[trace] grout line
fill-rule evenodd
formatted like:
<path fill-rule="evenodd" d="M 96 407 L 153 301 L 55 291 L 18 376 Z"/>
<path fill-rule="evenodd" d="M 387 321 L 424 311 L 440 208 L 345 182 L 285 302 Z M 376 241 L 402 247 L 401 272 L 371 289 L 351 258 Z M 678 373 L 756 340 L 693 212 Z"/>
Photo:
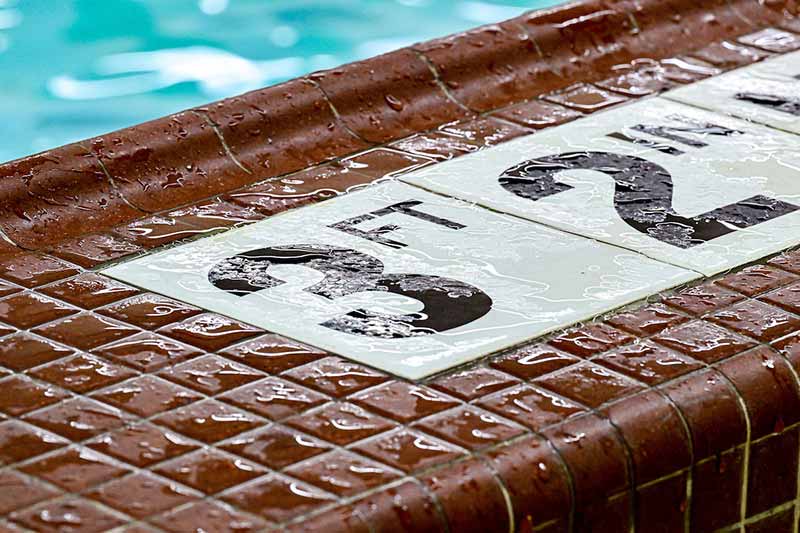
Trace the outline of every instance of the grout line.
<path fill-rule="evenodd" d="M 245 165 L 239 161 L 229 146 L 222 133 L 219 127 L 219 125 L 210 118 L 207 113 L 198 109 L 190 111 L 196 116 L 202 119 L 212 130 L 215 134 L 229 159 L 239 168 L 247 174 L 253 175 L 253 171 L 251 170 Z"/>

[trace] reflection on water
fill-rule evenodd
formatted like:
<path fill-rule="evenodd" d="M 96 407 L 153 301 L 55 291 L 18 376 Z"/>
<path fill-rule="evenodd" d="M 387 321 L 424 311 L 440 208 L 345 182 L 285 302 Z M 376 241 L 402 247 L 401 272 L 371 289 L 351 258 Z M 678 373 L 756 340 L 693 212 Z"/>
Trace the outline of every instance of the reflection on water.
<path fill-rule="evenodd" d="M 106 3 L 93 0 L 0 0 L 0 111 L 5 119 L 0 124 L 0 162 L 136 123 L 213 100 L 380 53 L 422 40 L 510 17 L 529 9 L 556 4 L 561 0 L 175 0 L 114 0 Z"/>

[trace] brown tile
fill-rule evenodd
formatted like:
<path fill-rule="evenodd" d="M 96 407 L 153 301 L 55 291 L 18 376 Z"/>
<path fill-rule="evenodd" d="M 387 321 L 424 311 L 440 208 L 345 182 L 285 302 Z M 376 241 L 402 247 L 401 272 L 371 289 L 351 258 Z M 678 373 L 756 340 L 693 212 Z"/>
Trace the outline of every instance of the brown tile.
<path fill-rule="evenodd" d="M 671 296 L 664 298 L 663 302 L 668 305 L 694 316 L 701 316 L 728 306 L 743 299 L 743 296 L 719 286 L 715 284 L 707 283 L 698 286 L 685 289 Z"/>
<path fill-rule="evenodd" d="M 373 179 L 395 177 L 434 163 L 432 159 L 386 148 L 376 148 L 345 158 L 342 163 L 360 174 L 367 176 Z"/>
<path fill-rule="evenodd" d="M 505 421 L 494 415 L 480 409 L 462 406 L 446 412 L 426 418 L 414 426 L 432 435 L 471 450 L 477 450 L 512 438 L 524 432 L 523 428 L 515 424 Z"/>
<path fill-rule="evenodd" d="M 466 401 L 485 396 L 517 384 L 518 380 L 504 373 L 490 368 L 478 367 L 472 369 L 445 375 L 430 383 L 428 386 Z"/>
<path fill-rule="evenodd" d="M 0 423 L 0 465 L 4 466 L 26 460 L 52 451 L 67 445 L 68 441 L 33 426 L 12 420 Z"/>
<path fill-rule="evenodd" d="M 142 423 L 125 427 L 98 437 L 88 442 L 87 446 L 95 450 L 141 468 L 170 459 L 194 450 L 198 447 L 196 444 L 181 436 L 166 429 L 147 423 Z"/>
<path fill-rule="evenodd" d="M 672 329 L 655 336 L 653 340 L 667 347 L 699 360 L 710 363 L 729 357 L 753 347 L 756 343 L 716 325 L 703 321 L 695 321 Z"/>
<path fill-rule="evenodd" d="M 634 343 L 617 350 L 599 356 L 595 362 L 650 385 L 655 385 L 703 367 L 701 363 L 685 355 L 667 349 L 650 341 L 646 341 Z"/>
<path fill-rule="evenodd" d="M 438 128 L 441 132 L 466 141 L 472 142 L 481 147 L 491 147 L 525 135 L 532 134 L 531 130 L 514 123 L 510 123 L 486 116 L 467 121 L 447 124 Z"/>
<path fill-rule="evenodd" d="M 520 124 L 527 127 L 535 129 L 542 129 L 552 127 L 566 123 L 576 119 L 582 116 L 582 114 L 574 110 L 562 106 L 539 100 L 530 100 L 530 101 L 513 105 L 491 113 L 491 115 Z"/>
<path fill-rule="evenodd" d="M 618 430 L 630 450 L 636 485 L 644 484 L 690 466 L 692 458 L 690 437 L 686 432 L 679 411 L 661 394 L 654 391 L 647 391 L 622 400 L 602 410 L 603 412 Z"/>
<path fill-rule="evenodd" d="M 770 304 L 796 314 L 800 313 L 800 283 L 796 283 L 779 289 L 775 291 L 762 295 L 759 299 Z"/>
<path fill-rule="evenodd" d="M 349 533 L 371 533 L 372 530 L 362 516 L 360 512 L 353 508 L 353 504 L 346 504 L 338 507 L 329 508 L 322 512 L 309 517 L 305 517 L 299 522 L 296 521 L 284 526 L 283 530 L 288 533 L 324 533 L 340 529 Z"/>
<path fill-rule="evenodd" d="M 800 393 L 790 366 L 785 359 L 769 348 L 763 346 L 720 363 L 718 368 L 732 383 L 744 401 L 749 415 L 751 439 L 755 439 L 773 432 L 781 432 L 784 428 L 792 425 L 800 420 Z"/>
<path fill-rule="evenodd" d="M 265 217 L 253 209 L 218 199 L 213 199 L 169 212 L 166 216 L 179 222 L 201 230 L 224 229 L 261 220 Z"/>
<path fill-rule="evenodd" d="M 683 473 L 636 490 L 636 531 L 652 531 L 652 533 L 671 533 L 675 531 L 684 531 L 688 509 L 687 494 L 687 475 Z"/>
<path fill-rule="evenodd" d="M 54 496 L 59 493 L 54 489 L 40 483 L 33 482 L 33 480 L 10 469 L 6 469 L 0 473 L 0 515 L 8 516 L 12 511 L 24 508 Z"/>
<path fill-rule="evenodd" d="M 662 92 L 674 87 L 676 83 L 665 76 L 664 69 L 655 61 L 642 58 L 635 60 L 628 64 L 615 66 L 612 76 L 601 81 L 595 83 L 598 87 L 635 98 Z"/>
<path fill-rule="evenodd" d="M 745 529 L 746 533 L 762 533 L 787 532 L 793 531 L 795 520 L 795 512 L 793 506 L 787 509 L 768 516 L 758 518 L 753 522 L 748 523 Z"/>
<path fill-rule="evenodd" d="M 273 522 L 284 522 L 324 504 L 334 500 L 333 496 L 316 488 L 280 475 L 274 474 L 265 478 L 235 489 L 225 494 L 224 500 L 245 511 L 262 516 Z"/>
<path fill-rule="evenodd" d="M 476 458 L 470 458 L 464 461 L 443 467 L 421 477 L 421 481 L 436 498 L 449 524 L 449 530 L 467 533 L 477 533 L 489 530 L 506 531 L 511 527 L 509 510 L 501 487 L 491 471 L 483 462 Z"/>
<path fill-rule="evenodd" d="M 33 292 L 17 293 L 0 301 L 0 320 L 6 323 L 21 329 L 31 328 L 78 312 L 78 310 L 64 303 Z"/>
<path fill-rule="evenodd" d="M 709 45 L 701 49 L 691 53 L 692 56 L 723 69 L 732 69 L 748 65 L 759 61 L 771 55 L 757 49 L 740 45 L 730 41 L 721 41 Z"/>
<path fill-rule="evenodd" d="M 159 375 L 164 378 L 208 395 L 215 395 L 232 390 L 259 379 L 265 376 L 249 367 L 213 354 L 209 354 L 164 370 Z"/>
<path fill-rule="evenodd" d="M 4 279 L 25 287 L 31 288 L 56 281 L 76 274 L 80 271 L 71 264 L 54 257 L 38 254 L 21 253 L 0 259 L 0 278 Z"/>
<path fill-rule="evenodd" d="M 263 464 L 272 469 L 279 470 L 329 450 L 330 446 L 320 440 L 309 437 L 294 430 L 282 426 L 272 425 L 253 432 L 235 437 L 229 441 L 217 445 L 218 447 L 230 452 Z"/>
<path fill-rule="evenodd" d="M 307 386 L 335 397 L 341 397 L 387 381 L 389 377 L 364 366 L 335 357 L 328 357 L 312 363 L 287 371 L 283 375 Z"/>
<path fill-rule="evenodd" d="M 286 470 L 287 474 L 341 497 L 351 496 L 393 481 L 399 477 L 397 473 L 385 466 L 347 451 L 335 450 L 291 467 Z"/>
<path fill-rule="evenodd" d="M 168 244 L 180 240 L 196 236 L 203 233 L 203 231 L 170 218 L 159 216 L 153 216 L 148 218 L 136 220 L 130 224 L 113 229 L 116 236 L 132 242 L 142 248 L 148 249 Z"/>
<path fill-rule="evenodd" d="M 174 533 L 185 533 L 189 531 L 224 531 L 233 526 L 236 533 L 253 533 L 263 529 L 264 523 L 256 518 L 248 516 L 220 502 L 205 500 L 169 513 L 153 519 L 154 523 L 165 530 Z"/>
<path fill-rule="evenodd" d="M 99 434 L 119 427 L 131 421 L 132 417 L 113 407 L 84 398 L 74 398 L 26 415 L 23 419 L 28 422 L 76 442 L 84 440 Z"/>
<path fill-rule="evenodd" d="M 274 420 L 279 420 L 305 411 L 325 402 L 327 398 L 322 395 L 304 387 L 276 377 L 270 377 L 225 394 L 219 397 L 224 401 Z"/>
<path fill-rule="evenodd" d="M 73 350 L 59 345 L 52 341 L 25 332 L 21 332 L 2 340 L 0 344 L 0 365 L 16 371 L 22 371 L 73 354 Z"/>
<path fill-rule="evenodd" d="M 17 293 L 23 290 L 23 289 L 14 285 L 10 283 L 6 282 L 0 280 L 0 298 L 13 294 Z"/>
<path fill-rule="evenodd" d="M 352 397 L 352 401 L 372 411 L 402 423 L 406 423 L 458 405 L 458 402 L 450 398 L 425 387 L 414 385 L 401 381 L 394 381 L 384 385 L 358 394 Z"/>
<path fill-rule="evenodd" d="M 521 385 L 495 394 L 478 401 L 478 405 L 511 419 L 535 431 L 563 420 L 570 416 L 585 410 L 580 406 L 546 391 L 525 385 Z"/>
<path fill-rule="evenodd" d="M 219 351 L 219 354 L 230 358 L 267 373 L 276 374 L 325 357 L 325 352 L 298 342 L 278 335 L 268 335 Z"/>
<path fill-rule="evenodd" d="M 287 420 L 286 424 L 338 445 L 343 446 L 394 428 L 395 424 L 390 421 L 369 412 L 356 405 L 336 402 L 327 405 L 318 410 L 300 415 Z"/>
<path fill-rule="evenodd" d="M 663 70 L 665 78 L 676 83 L 685 84 L 693 83 L 718 74 L 722 71 L 712 65 L 700 60 L 685 56 L 681 56 L 665 59 L 660 61 L 660 65 Z"/>
<path fill-rule="evenodd" d="M 203 351 L 180 342 L 149 332 L 143 332 L 136 335 L 122 339 L 93 350 L 93 353 L 143 372 L 152 372 L 164 367 L 178 363 L 202 355 Z"/>
<path fill-rule="evenodd" d="M 418 432 L 404 429 L 394 432 L 379 436 L 354 446 L 354 450 L 408 473 L 452 460 L 463 454 L 458 448 Z"/>
<path fill-rule="evenodd" d="M 87 272 L 66 280 L 41 288 L 41 292 L 85 309 L 93 309 L 100 306 L 109 304 L 128 297 L 138 294 L 140 290 L 117 281 L 91 272 Z"/>
<path fill-rule="evenodd" d="M 592 363 L 583 363 L 533 380 L 535 384 L 590 407 L 597 407 L 610 401 L 615 400 L 643 389 L 643 387 L 632 380 L 623 376 L 615 374 L 600 366 Z"/>
<path fill-rule="evenodd" d="M 111 234 L 91 234 L 77 237 L 60 243 L 51 252 L 56 256 L 86 268 L 92 268 L 104 263 L 116 260 L 142 252 L 142 248 L 132 243 Z"/>
<path fill-rule="evenodd" d="M 254 428 L 262 424 L 259 420 L 243 411 L 214 400 L 205 400 L 159 416 L 153 419 L 155 423 L 166 426 L 191 438 L 205 442 L 210 443 L 225 439 Z"/>
<path fill-rule="evenodd" d="M 800 250 L 793 250 L 791 251 L 787 251 L 775 257 L 768 261 L 769 265 L 775 266 L 796 274 L 800 274 Z"/>
<path fill-rule="evenodd" d="M 624 494 L 610 499 L 600 499 L 577 508 L 575 512 L 574 527 L 576 532 L 609 533 L 614 533 L 632 530 L 631 503 L 629 494 Z"/>
<path fill-rule="evenodd" d="M 175 480 L 207 494 L 213 494 L 248 481 L 264 474 L 265 470 L 253 463 L 229 454 L 213 449 L 201 449 L 158 466 L 155 471 L 160 474 Z"/>
<path fill-rule="evenodd" d="M 793 316 L 776 307 L 757 301 L 750 300 L 740 303 L 728 309 L 719 311 L 708 319 L 740 333 L 753 337 L 761 341 L 768 342 L 796 330 L 800 329 L 800 319 Z"/>
<path fill-rule="evenodd" d="M 558 349 L 580 357 L 589 357 L 635 340 L 631 336 L 604 323 L 588 324 L 576 330 L 569 331 L 550 340 L 549 344 Z"/>
<path fill-rule="evenodd" d="M 201 313 L 200 309 L 195 308 L 174 300 L 155 294 L 146 293 L 99 310 L 98 312 L 107 316 L 135 325 L 144 329 L 156 329 L 191 317 Z"/>
<path fill-rule="evenodd" d="M 71 492 L 78 492 L 126 473 L 126 469 L 112 463 L 102 456 L 93 451 L 86 448 L 74 449 L 70 448 L 48 456 L 38 461 L 26 464 L 18 470 L 28 474 L 45 480 Z"/>
<path fill-rule="evenodd" d="M 143 417 L 149 417 L 159 413 L 187 405 L 202 398 L 199 394 L 179 386 L 152 376 L 141 376 L 93 394 L 94 398 Z"/>
<path fill-rule="evenodd" d="M 440 161 L 444 161 L 478 151 L 482 147 L 479 143 L 467 138 L 458 137 L 438 130 L 417 134 L 394 142 L 388 147 L 412 154 Z"/>
<path fill-rule="evenodd" d="M 795 499 L 797 492 L 798 444 L 798 432 L 796 428 L 752 444 L 750 450 L 747 513 L 750 516 L 764 512 L 772 508 Z"/>
<path fill-rule="evenodd" d="M 137 519 L 141 519 L 187 503 L 199 499 L 197 494 L 173 483 L 148 473 L 137 473 L 110 482 L 89 492 L 87 496 Z"/>
<path fill-rule="evenodd" d="M 114 515 L 83 499 L 62 499 L 44 503 L 36 507 L 14 515 L 14 520 L 39 533 L 62 533 L 66 531 L 85 533 L 94 533 L 112 530 L 126 522 L 119 517 Z"/>
<path fill-rule="evenodd" d="M 447 526 L 430 495 L 418 482 L 407 481 L 397 486 L 371 494 L 353 504 L 356 512 L 361 516 L 367 524 L 376 524 L 397 525 L 396 533 L 434 533 L 447 531 Z"/>
<path fill-rule="evenodd" d="M 68 395 L 54 387 L 37 383 L 26 377 L 14 375 L 0 380 L 0 411 L 13 417 L 56 403 Z"/>
<path fill-rule="evenodd" d="M 766 265 L 754 265 L 734 274 L 728 275 L 716 282 L 725 287 L 741 293 L 747 296 L 752 297 L 771 290 L 788 284 L 798 280 L 797 276 L 783 270 Z"/>
<path fill-rule="evenodd" d="M 222 349 L 234 343 L 259 334 L 262 330 L 242 323 L 221 315 L 208 313 L 187 319 L 182 322 L 169 325 L 161 329 L 159 332 L 191 345 L 210 352 Z"/>
<path fill-rule="evenodd" d="M 111 319 L 88 313 L 80 313 L 35 329 L 33 332 L 71 346 L 84 350 L 88 350 L 115 340 L 135 334 L 138 330 L 124 324 Z"/>
<path fill-rule="evenodd" d="M 499 359 L 491 361 L 490 365 L 523 379 L 530 380 L 576 363 L 581 359 L 558 351 L 543 345 L 534 345 L 519 349 Z"/>
<path fill-rule="evenodd" d="M 652 304 L 635 311 L 620 313 L 608 319 L 607 322 L 613 326 L 634 335 L 641 337 L 654 335 L 668 328 L 687 321 L 688 317 L 678 313 L 661 304 Z"/>
<path fill-rule="evenodd" d="M 774 28 L 768 28 L 743 36 L 736 38 L 740 43 L 762 49 L 770 52 L 781 53 L 791 52 L 800 48 L 800 37 L 793 33 Z"/>
<path fill-rule="evenodd" d="M 628 98 L 605 90 L 587 83 L 579 83 L 560 90 L 543 96 L 544 100 L 571 108 L 584 113 L 592 113 L 625 102 Z"/>
<path fill-rule="evenodd" d="M 733 450 L 724 452 L 709 459 L 698 463 L 693 467 L 692 482 L 691 531 L 714 531 L 729 524 L 737 522 L 740 518 L 740 512 L 742 485 L 743 455 L 742 447 Z"/>
<path fill-rule="evenodd" d="M 587 414 L 568 421 L 555 428 L 547 430 L 543 434 L 556 448 L 571 472 L 574 487 L 575 501 L 579 506 L 592 501 L 599 495 L 617 494 L 628 485 L 629 479 L 625 450 L 614 429 L 608 421 L 592 414 Z"/>
<path fill-rule="evenodd" d="M 87 355 L 77 355 L 69 358 L 59 360 L 31 371 L 31 375 L 75 392 L 83 393 L 113 384 L 135 375 L 133 371 L 117 365 L 113 365 L 95 357 Z"/>
<path fill-rule="evenodd" d="M 724 377 L 717 370 L 703 370 L 666 385 L 662 389 L 680 410 L 689 427 L 692 438 L 692 447 L 696 458 L 701 459 L 723 451 L 744 442 L 747 436 L 745 415 L 741 410 L 736 392 Z"/>

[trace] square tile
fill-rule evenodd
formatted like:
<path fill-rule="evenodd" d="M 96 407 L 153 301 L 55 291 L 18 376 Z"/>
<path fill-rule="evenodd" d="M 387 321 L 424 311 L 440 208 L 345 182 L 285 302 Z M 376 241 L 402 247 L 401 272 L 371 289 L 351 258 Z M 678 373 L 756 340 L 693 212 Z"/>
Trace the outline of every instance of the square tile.
<path fill-rule="evenodd" d="M 800 228 L 800 163 L 795 136 L 661 98 L 650 98 L 475 153 L 403 176 L 402 180 L 422 187 L 645 254 L 655 259 L 711 275 L 796 245 Z"/>
<path fill-rule="evenodd" d="M 643 256 L 425 192 L 401 183 L 387 183 L 222 234 L 105 269 L 105 274 L 408 378 L 418 379 L 696 278 L 693 272 L 649 260 Z M 192 344 L 174 328 L 163 332 Z"/>

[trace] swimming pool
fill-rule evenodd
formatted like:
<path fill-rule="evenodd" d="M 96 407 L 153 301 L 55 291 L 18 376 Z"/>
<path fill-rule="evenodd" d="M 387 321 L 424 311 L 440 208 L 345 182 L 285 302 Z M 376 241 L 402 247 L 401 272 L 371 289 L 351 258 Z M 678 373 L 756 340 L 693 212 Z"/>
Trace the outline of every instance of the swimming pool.
<path fill-rule="evenodd" d="M 196 105 L 380 53 L 421 40 L 432 38 L 518 15 L 526 10 L 558 4 L 560 0 L 251 0 L 115 0 L 106 3 L 93 0 L 0 0 L 0 112 L 4 118 L 0 123 L 0 161 L 5 161 L 150 119 Z"/>

